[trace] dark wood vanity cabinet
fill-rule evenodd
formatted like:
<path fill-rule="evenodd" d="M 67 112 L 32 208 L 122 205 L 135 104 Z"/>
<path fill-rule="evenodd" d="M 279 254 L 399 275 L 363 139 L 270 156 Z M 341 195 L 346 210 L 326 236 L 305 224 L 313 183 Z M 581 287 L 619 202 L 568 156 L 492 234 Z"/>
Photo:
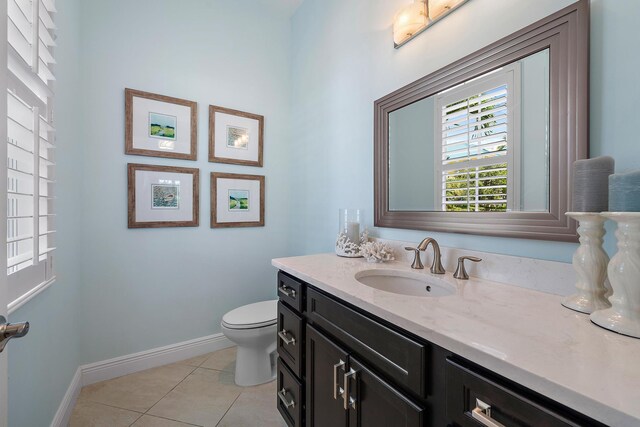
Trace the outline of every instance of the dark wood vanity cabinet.
<path fill-rule="evenodd" d="M 302 282 L 282 272 L 278 272 L 278 293 L 279 297 L 277 323 L 277 341 L 278 363 L 277 383 L 278 395 L 277 408 L 289 426 L 303 426 L 305 401 L 304 396 L 304 369 L 305 321 L 301 314 L 304 306 L 306 285 Z"/>
<path fill-rule="evenodd" d="M 284 272 L 278 272 L 278 292 L 280 299 L 278 306 L 278 409 L 289 426 L 325 427 L 427 427 L 453 427 L 504 426 L 509 427 L 584 426 L 605 427 L 599 423 L 508 380 L 320 290 Z"/>
<path fill-rule="evenodd" d="M 364 427 L 390 426 L 407 427 L 416 427 L 423 426 L 423 408 L 416 404 L 372 371 L 355 356 L 334 343 L 327 336 L 307 324 L 306 416 L 307 426 Z"/>

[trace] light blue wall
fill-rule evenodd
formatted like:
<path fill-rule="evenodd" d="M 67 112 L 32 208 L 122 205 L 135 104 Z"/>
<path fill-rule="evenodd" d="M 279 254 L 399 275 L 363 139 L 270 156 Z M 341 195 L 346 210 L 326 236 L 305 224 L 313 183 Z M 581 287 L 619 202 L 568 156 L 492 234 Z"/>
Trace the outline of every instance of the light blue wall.
<path fill-rule="evenodd" d="M 288 194 L 289 168 L 290 80 L 289 55 L 290 33 L 289 16 L 286 11 L 258 1 L 190 0 L 93 0 L 82 2 L 82 82 L 81 89 L 84 154 L 82 199 L 83 221 L 82 362 L 89 363 L 219 332 L 221 317 L 227 311 L 240 305 L 275 297 L 275 273 L 270 264 L 271 258 L 289 255 L 286 238 L 289 214 L 294 204 Z M 198 101 L 198 162 L 124 155 L 124 91 L 126 87 Z M 127 162 L 200 168 L 200 226 L 195 228 L 127 229 L 126 166 Z M 208 104 L 265 115 L 264 168 L 208 163 Z M 213 171 L 266 175 L 266 226 L 254 228 L 209 229 L 210 201 L 209 174 Z"/>
<path fill-rule="evenodd" d="M 327 0 L 306 0 L 293 17 L 292 72 L 292 133 L 297 138 L 291 149 L 293 174 L 298 178 L 291 183 L 291 193 L 296 195 L 300 209 L 292 224 L 291 246 L 297 254 L 332 250 L 337 227 L 337 212 L 340 207 L 360 207 L 366 209 L 372 224 L 373 190 L 373 101 L 382 96 L 570 4 L 571 0 L 510 1 L 504 0 L 473 0 L 398 50 L 393 49 L 391 28 L 393 15 L 407 1 Z M 640 160 L 634 103 L 640 86 L 634 83 L 640 61 L 637 55 L 629 54 L 629 47 L 637 37 L 637 23 L 640 19 L 640 2 L 633 0 L 610 1 L 594 0 L 592 11 L 591 122 L 592 154 L 612 154 L 618 163 L 618 169 L 638 168 Z M 426 235 L 434 235 L 442 245 L 569 262 L 576 244 L 389 229 L 376 229 L 374 233 L 384 238 L 418 241 Z M 610 235 L 606 247 L 612 249 Z"/>
<path fill-rule="evenodd" d="M 32 427 L 49 426 L 80 362 L 79 316 L 81 279 L 80 274 L 80 220 L 82 208 L 78 197 L 81 182 L 82 146 L 78 116 L 80 110 L 79 83 L 79 0 L 57 0 L 58 15 L 56 19 L 59 26 L 56 53 L 58 64 L 56 68 L 56 91 L 57 157 L 58 161 L 57 178 L 57 238 L 58 246 L 55 257 L 57 280 L 53 285 L 11 315 L 10 321 L 29 320 L 32 328 L 26 337 L 12 342 L 8 348 L 9 356 L 9 427 Z"/>

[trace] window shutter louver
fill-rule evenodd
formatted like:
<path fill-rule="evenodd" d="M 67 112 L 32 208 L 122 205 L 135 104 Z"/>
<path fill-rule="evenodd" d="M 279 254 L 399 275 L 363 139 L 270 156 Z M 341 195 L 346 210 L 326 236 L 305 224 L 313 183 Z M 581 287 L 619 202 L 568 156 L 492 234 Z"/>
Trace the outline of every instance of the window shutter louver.
<path fill-rule="evenodd" d="M 436 118 L 439 127 L 436 133 L 436 179 L 441 184 L 436 196 L 436 204 L 446 211 L 507 211 L 513 204 L 509 169 L 513 161 L 515 140 L 510 129 L 512 98 L 514 95 L 513 70 L 498 71 L 442 93 L 437 99 Z"/>
<path fill-rule="evenodd" d="M 52 264 L 52 252 L 55 248 L 54 239 L 55 231 L 53 203 L 55 196 L 55 131 L 52 114 L 54 70 L 55 25 L 54 21 L 55 7 L 54 0 L 7 0 L 8 22 L 7 136 L 7 273 L 9 277 L 10 301 L 15 300 L 39 285 L 53 279 Z"/>

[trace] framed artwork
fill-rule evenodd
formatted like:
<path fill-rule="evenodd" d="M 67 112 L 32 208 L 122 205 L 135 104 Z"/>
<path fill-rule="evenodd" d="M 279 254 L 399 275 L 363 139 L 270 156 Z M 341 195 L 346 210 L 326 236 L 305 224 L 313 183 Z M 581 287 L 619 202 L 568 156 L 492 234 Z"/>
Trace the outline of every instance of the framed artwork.
<path fill-rule="evenodd" d="M 214 162 L 263 167 L 263 140 L 264 120 L 263 116 L 216 106 L 209 105 L 209 161 Z"/>
<path fill-rule="evenodd" d="M 265 181 L 265 177 L 260 175 L 253 175 L 220 173 L 212 172 L 211 177 L 211 228 L 264 226 Z"/>
<path fill-rule="evenodd" d="M 167 166 L 161 166 L 141 164 L 128 164 L 128 228 L 188 227 L 195 227 L 199 225 L 199 169 Z"/>
<path fill-rule="evenodd" d="M 193 160 L 197 160 L 197 102 L 155 94 L 127 88 L 125 92 L 125 154 Z"/>

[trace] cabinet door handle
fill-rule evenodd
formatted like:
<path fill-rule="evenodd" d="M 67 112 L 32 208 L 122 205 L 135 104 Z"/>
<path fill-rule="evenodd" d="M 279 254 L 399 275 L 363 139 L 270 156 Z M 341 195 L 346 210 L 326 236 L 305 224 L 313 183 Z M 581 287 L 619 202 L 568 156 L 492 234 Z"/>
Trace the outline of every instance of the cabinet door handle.
<path fill-rule="evenodd" d="M 333 365 L 333 396 L 334 400 L 337 400 L 338 396 L 338 395 L 342 396 L 344 392 L 343 388 L 339 386 L 338 381 L 338 370 L 343 367 L 345 366 L 345 362 L 341 359 L 340 358 L 339 363 Z"/>
<path fill-rule="evenodd" d="M 280 401 L 284 404 L 285 408 L 291 408 L 295 407 L 295 402 L 292 397 L 289 401 L 287 398 L 287 391 L 284 387 L 277 393 Z"/>
<path fill-rule="evenodd" d="M 290 288 L 285 285 L 280 285 L 279 288 L 279 290 L 287 296 L 291 298 L 295 298 L 296 297 L 296 293 L 295 289 Z"/>
<path fill-rule="evenodd" d="M 491 406 L 479 399 L 476 399 L 476 407 L 473 409 L 471 414 L 473 419 L 477 420 L 481 425 L 488 427 L 507 427 L 504 425 L 494 420 L 491 416 Z"/>
<path fill-rule="evenodd" d="M 278 332 L 278 336 L 283 340 L 284 344 L 288 345 L 293 344 L 291 345 L 295 345 L 296 340 L 295 339 L 289 332 L 284 329 L 283 330 Z"/>
<path fill-rule="evenodd" d="M 357 380 L 357 372 L 351 368 L 348 373 L 344 373 L 344 392 L 343 397 L 344 409 L 348 411 L 349 407 L 356 409 L 356 400 L 350 396 L 350 386 L 349 388 L 350 380 L 350 376 Z"/>

